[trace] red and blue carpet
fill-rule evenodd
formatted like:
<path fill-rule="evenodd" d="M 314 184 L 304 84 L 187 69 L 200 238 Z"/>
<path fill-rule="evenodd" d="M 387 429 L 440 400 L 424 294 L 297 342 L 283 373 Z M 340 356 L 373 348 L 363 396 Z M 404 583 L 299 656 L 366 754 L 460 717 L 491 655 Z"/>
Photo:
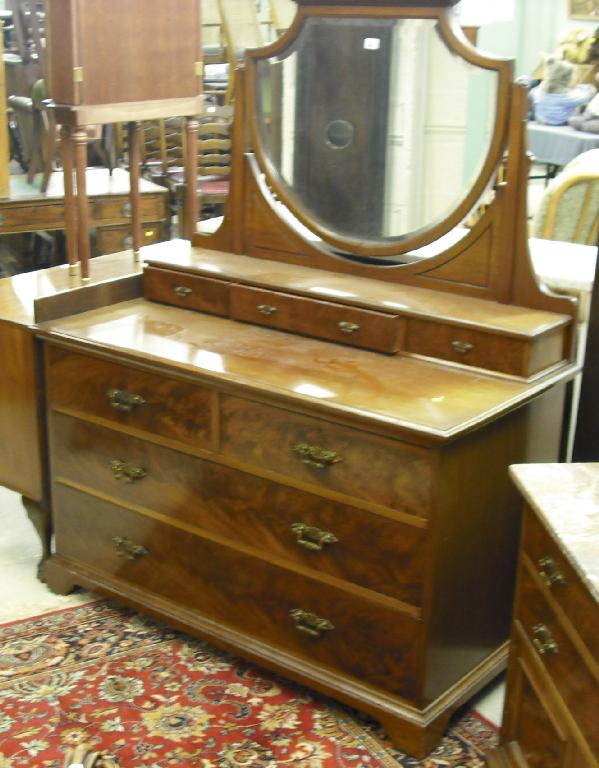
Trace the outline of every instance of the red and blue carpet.
<path fill-rule="evenodd" d="M 134 612 L 102 601 L 0 626 L 0 768 L 61 768 L 66 749 L 83 741 L 117 756 L 123 768 L 274 768 L 281 766 L 300 768 L 483 768 L 483 754 L 497 744 L 496 732 L 473 713 L 463 714 L 456 720 L 436 751 L 421 762 L 396 751 L 372 723 L 331 701 Z"/>

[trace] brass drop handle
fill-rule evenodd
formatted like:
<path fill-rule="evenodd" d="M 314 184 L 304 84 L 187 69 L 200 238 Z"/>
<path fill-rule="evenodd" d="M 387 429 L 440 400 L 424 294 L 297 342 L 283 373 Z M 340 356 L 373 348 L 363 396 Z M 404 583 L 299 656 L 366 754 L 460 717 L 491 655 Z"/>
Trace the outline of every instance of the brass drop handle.
<path fill-rule="evenodd" d="M 299 545 L 313 551 L 317 550 L 322 552 L 324 545 L 338 542 L 338 538 L 333 533 L 327 532 L 300 522 L 296 522 L 291 525 L 291 529 L 296 535 L 296 540 Z"/>
<path fill-rule="evenodd" d="M 318 446 L 312 445 L 305 443 L 299 443 L 293 446 L 293 450 L 300 456 L 302 464 L 303 463 L 319 469 L 325 468 L 343 460 L 335 451 L 324 449 Z"/>
<path fill-rule="evenodd" d="M 358 324 L 346 321 L 340 321 L 337 325 L 340 330 L 345 333 L 350 334 L 354 333 L 360 330 L 360 325 Z"/>
<path fill-rule="evenodd" d="M 174 293 L 181 297 L 185 297 L 190 295 L 191 293 L 192 295 L 192 289 L 186 286 L 177 286 L 173 288 Z"/>
<path fill-rule="evenodd" d="M 317 638 L 321 637 L 322 633 L 326 631 L 332 631 L 335 627 L 329 620 L 319 617 L 312 613 L 299 609 L 291 609 L 290 615 L 294 622 L 297 630 L 312 637 Z"/>
<path fill-rule="evenodd" d="M 126 217 L 131 217 L 132 213 L 132 206 L 130 202 L 125 202 L 122 206 L 121 211 L 123 216 Z"/>
<path fill-rule="evenodd" d="M 142 557 L 150 553 L 148 551 L 143 545 L 136 544 L 124 537 L 114 537 L 112 541 L 116 550 L 117 556 L 132 560 Z"/>
<path fill-rule="evenodd" d="M 278 310 L 276 306 L 265 304 L 261 304 L 256 307 L 259 313 L 265 316 L 270 316 L 276 313 Z"/>
<path fill-rule="evenodd" d="M 472 343 L 459 340 L 452 340 L 451 343 L 452 348 L 459 353 L 464 354 L 474 349 L 474 345 Z"/>
<path fill-rule="evenodd" d="M 565 584 L 566 580 L 553 558 L 547 556 L 539 559 L 538 564 L 540 568 L 539 574 L 546 586 L 550 588 L 555 584 Z"/>
<path fill-rule="evenodd" d="M 558 645 L 554 639 L 550 630 L 545 624 L 536 624 L 533 628 L 533 643 L 539 654 L 543 655 L 549 652 L 556 654 L 558 653 L 559 649 Z"/>
<path fill-rule="evenodd" d="M 129 413 L 135 408 L 146 403 L 145 399 L 141 396 L 137 394 L 131 393 L 126 390 L 111 388 L 106 391 L 106 396 L 111 406 L 116 410 Z"/>
<path fill-rule="evenodd" d="M 147 474 L 143 468 L 137 467 L 120 460 L 113 460 L 109 463 L 115 479 L 121 480 L 128 483 L 144 478 Z"/>

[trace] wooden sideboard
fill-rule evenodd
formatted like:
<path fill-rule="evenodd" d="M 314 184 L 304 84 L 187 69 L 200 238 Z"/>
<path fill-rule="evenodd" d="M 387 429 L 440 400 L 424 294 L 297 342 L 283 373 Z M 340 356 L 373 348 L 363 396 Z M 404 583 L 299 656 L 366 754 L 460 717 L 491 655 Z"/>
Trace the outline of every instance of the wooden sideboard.
<path fill-rule="evenodd" d="M 129 195 L 129 174 L 123 169 L 114 169 L 111 175 L 106 168 L 88 168 L 86 172 L 90 213 L 90 225 L 95 235 L 94 255 L 118 252 L 131 247 L 131 205 Z M 28 184 L 25 175 L 10 176 L 10 197 L 0 201 L 0 235 L 27 232 L 64 230 L 65 226 L 63 172 L 54 172 L 51 177 L 46 193 L 42 193 L 33 185 Z M 141 212 L 145 245 L 168 239 L 170 235 L 166 189 L 144 179 L 140 182 Z"/>
<path fill-rule="evenodd" d="M 599 465 L 595 464 L 544 465 L 511 467 L 511 473 L 525 500 L 524 519 L 508 681 L 500 747 L 486 758 L 489 768 L 596 768 L 599 764 L 599 722 L 597 716 L 599 700 Z"/>

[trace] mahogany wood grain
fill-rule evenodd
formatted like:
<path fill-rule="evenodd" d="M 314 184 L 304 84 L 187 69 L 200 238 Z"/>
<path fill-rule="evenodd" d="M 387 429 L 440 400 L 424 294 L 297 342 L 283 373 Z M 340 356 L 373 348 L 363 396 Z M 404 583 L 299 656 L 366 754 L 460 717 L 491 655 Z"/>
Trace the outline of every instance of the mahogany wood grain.
<path fill-rule="evenodd" d="M 176 599 L 180 603 L 252 635 L 274 642 L 289 651 L 378 686 L 387 691 L 408 699 L 418 697 L 418 642 L 420 623 L 404 614 L 385 608 L 312 578 L 298 575 L 262 560 L 246 555 L 169 525 L 67 488 L 57 485 L 54 490 L 57 508 L 56 532 L 57 550 L 64 557 L 87 563 L 90 535 L 94 541 L 94 567 L 125 582 L 143 586 L 149 592 Z M 313 637 L 297 629 L 289 612 L 300 609 L 330 621 L 335 627 Z M 132 560 L 117 556 L 114 540 L 118 536 L 145 548 L 149 554 Z M 374 641 L 377 645 L 377 654 L 369 653 Z"/>
<path fill-rule="evenodd" d="M 355 583 L 415 606 L 421 605 L 426 547 L 426 530 L 375 515 L 253 476 L 216 463 L 206 461 L 60 414 L 52 416 L 52 458 L 54 474 L 64 483 L 73 483 L 117 500 L 123 506 L 145 508 L 236 544 L 252 549 L 263 557 L 271 556 Z M 115 478 L 110 465 L 115 458 L 144 469 L 146 476 L 130 483 Z M 292 526 L 299 523 L 332 534 L 337 540 L 312 550 L 298 542 L 318 542 L 315 532 L 297 533 Z"/>
<path fill-rule="evenodd" d="M 243 286 L 231 285 L 231 314 L 234 319 L 312 336 L 354 346 L 390 353 L 396 352 L 401 346 L 403 327 L 397 316 L 374 312 L 313 299 L 302 298 L 278 292 L 261 290 Z"/>
<path fill-rule="evenodd" d="M 201 92 L 201 79 L 193 63 L 201 60 L 200 0 L 128 0 L 127 4 L 116 0 L 49 0 L 46 7 L 47 35 L 47 62 L 50 97 L 60 105 L 93 105 L 126 102 L 156 101 L 195 96 Z M 74 82 L 73 67 L 82 67 L 82 81 Z"/>
<path fill-rule="evenodd" d="M 564 337 L 561 331 L 557 330 L 533 340 L 483 332 L 470 328 L 441 324 L 437 321 L 418 320 L 411 318 L 407 324 L 406 350 L 412 352 L 523 377 L 528 377 L 559 362 L 564 356 Z"/>
<path fill-rule="evenodd" d="M 174 378 L 161 376 L 96 358 L 88 357 L 54 347 L 49 350 L 46 363 L 48 399 L 50 407 L 78 414 L 91 416 L 141 435 L 151 436 L 155 434 L 179 441 L 184 444 L 210 449 L 212 440 L 211 429 L 212 394 L 210 390 Z M 126 411 L 113 407 L 107 393 L 111 390 L 118 390 L 128 394 L 140 396 L 144 402 Z"/>
<path fill-rule="evenodd" d="M 132 250 L 133 244 L 130 227 L 126 225 L 96 228 L 93 252 L 95 256 Z M 160 221 L 142 223 L 141 240 L 142 247 L 164 240 L 168 238 L 168 224 L 164 220 Z"/>
<path fill-rule="evenodd" d="M 366 433 L 350 430 L 329 422 L 266 406 L 238 398 L 223 396 L 221 400 L 221 449 L 224 454 L 236 457 L 253 466 L 260 466 L 284 476 L 299 479 L 316 488 L 328 488 L 359 499 L 364 499 L 414 516 L 428 517 L 430 510 L 435 455 L 427 450 L 399 442 L 388 441 Z M 300 451 L 303 444 L 335 453 L 339 461 L 328 466 L 318 467 L 306 462 L 310 458 Z"/>
<path fill-rule="evenodd" d="M 61 158 L 63 166 L 64 188 L 64 211 L 66 246 L 67 259 L 71 269 L 75 269 L 77 262 L 76 213 L 74 190 L 73 185 L 73 171 L 74 167 L 73 156 L 73 150 L 72 129 L 68 126 L 61 126 L 60 135 Z"/>
<path fill-rule="evenodd" d="M 229 285 L 225 282 L 193 274 L 149 267 L 144 269 L 143 276 L 143 289 L 144 295 L 147 299 L 182 307 L 224 316 L 229 316 Z"/>
<path fill-rule="evenodd" d="M 0 378 L 0 484 L 12 489 L 35 501 L 41 501 L 43 493 L 42 470 L 43 459 L 42 433 L 38 418 L 38 398 L 37 361 L 31 332 L 26 328 L 0 322 L 0 347 L 3 356 L 2 371 Z"/>
<path fill-rule="evenodd" d="M 89 279 L 89 261 L 90 255 L 89 224 L 90 220 L 87 196 L 86 176 L 87 156 L 87 131 L 78 127 L 71 135 L 75 161 L 76 188 L 77 230 L 77 254 L 76 258 L 69 256 L 69 263 L 79 261 L 80 265 L 81 278 L 85 280 Z M 67 244 L 73 241 L 71 234 L 67 232 Z"/>

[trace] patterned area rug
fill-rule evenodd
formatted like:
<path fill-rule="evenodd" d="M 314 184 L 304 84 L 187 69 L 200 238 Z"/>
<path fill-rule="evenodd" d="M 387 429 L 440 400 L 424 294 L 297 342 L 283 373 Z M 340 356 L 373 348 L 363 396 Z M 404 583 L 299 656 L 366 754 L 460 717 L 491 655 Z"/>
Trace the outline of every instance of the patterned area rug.
<path fill-rule="evenodd" d="M 371 721 L 325 698 L 129 610 L 101 601 L 0 627 L 0 768 L 61 768 L 66 748 L 86 741 L 117 756 L 123 768 L 165 768 L 172 766 L 207 768 L 334 768 L 483 768 L 482 755 L 497 743 L 495 731 L 472 713 L 460 714 L 437 750 L 421 762 L 396 751 Z"/>

